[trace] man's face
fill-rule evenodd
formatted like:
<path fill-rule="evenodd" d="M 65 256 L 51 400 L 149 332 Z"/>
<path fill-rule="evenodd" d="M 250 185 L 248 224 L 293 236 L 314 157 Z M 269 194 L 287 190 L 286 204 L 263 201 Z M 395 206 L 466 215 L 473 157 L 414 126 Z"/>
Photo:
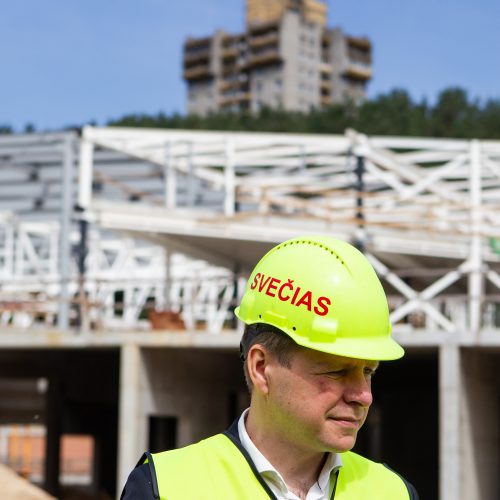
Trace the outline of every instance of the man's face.
<path fill-rule="evenodd" d="M 349 450 L 354 446 L 358 432 L 365 421 L 372 400 L 371 379 L 379 362 L 342 357 L 302 348 L 292 356 L 291 367 L 284 367 L 274 360 L 266 367 L 269 377 L 268 408 L 270 420 L 284 439 L 291 440 L 299 448 L 309 451 L 330 451 L 341 452 Z"/>

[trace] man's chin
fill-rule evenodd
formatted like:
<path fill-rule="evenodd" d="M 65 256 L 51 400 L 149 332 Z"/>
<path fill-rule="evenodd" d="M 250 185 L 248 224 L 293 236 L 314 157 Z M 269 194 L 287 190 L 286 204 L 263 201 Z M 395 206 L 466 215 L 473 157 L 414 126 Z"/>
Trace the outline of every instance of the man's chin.
<path fill-rule="evenodd" d="M 354 436 L 345 436 L 331 440 L 327 443 L 328 447 L 328 451 L 336 453 L 343 453 L 351 450 L 354 446 L 356 442 L 356 435 Z"/>
<path fill-rule="evenodd" d="M 338 446 L 336 450 L 335 449 L 335 453 L 344 453 L 350 451 L 354 446 L 355 442 L 350 445 L 342 446 Z"/>

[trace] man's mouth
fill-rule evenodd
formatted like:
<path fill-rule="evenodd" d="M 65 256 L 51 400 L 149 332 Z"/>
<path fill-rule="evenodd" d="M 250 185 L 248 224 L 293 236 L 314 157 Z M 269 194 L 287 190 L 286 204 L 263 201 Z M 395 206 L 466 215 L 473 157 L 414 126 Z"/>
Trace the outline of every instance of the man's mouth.
<path fill-rule="evenodd" d="M 329 419 L 333 420 L 339 425 L 349 428 L 354 428 L 356 429 L 360 427 L 361 419 L 353 418 L 355 417 L 345 416 L 331 416 L 333 417 L 329 417 Z"/>

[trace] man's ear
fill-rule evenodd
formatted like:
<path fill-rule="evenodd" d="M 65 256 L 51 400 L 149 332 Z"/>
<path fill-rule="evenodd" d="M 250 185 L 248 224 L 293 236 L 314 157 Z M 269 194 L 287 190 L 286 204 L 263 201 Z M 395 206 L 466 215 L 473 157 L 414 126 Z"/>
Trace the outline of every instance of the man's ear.
<path fill-rule="evenodd" d="M 263 394 L 267 394 L 269 389 L 268 384 L 267 367 L 270 360 L 270 355 L 262 345 L 258 344 L 254 344 L 248 351 L 246 362 L 249 376 L 252 382 L 254 389 L 255 390 Z"/>

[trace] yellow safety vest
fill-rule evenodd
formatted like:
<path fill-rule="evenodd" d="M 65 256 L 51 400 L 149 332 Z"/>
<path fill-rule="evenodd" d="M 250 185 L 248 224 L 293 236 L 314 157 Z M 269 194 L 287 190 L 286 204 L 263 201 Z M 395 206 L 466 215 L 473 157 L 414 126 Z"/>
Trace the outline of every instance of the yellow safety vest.
<path fill-rule="evenodd" d="M 247 460 L 235 443 L 226 434 L 220 434 L 180 449 L 150 455 L 154 466 L 153 474 L 156 478 L 160 500 L 264 500 L 275 497 L 255 469 Z M 331 496 L 337 500 L 411 500 L 409 490 L 401 477 L 383 465 L 369 460 L 352 452 L 342 453 L 342 466 L 339 471 L 335 491 Z"/>

